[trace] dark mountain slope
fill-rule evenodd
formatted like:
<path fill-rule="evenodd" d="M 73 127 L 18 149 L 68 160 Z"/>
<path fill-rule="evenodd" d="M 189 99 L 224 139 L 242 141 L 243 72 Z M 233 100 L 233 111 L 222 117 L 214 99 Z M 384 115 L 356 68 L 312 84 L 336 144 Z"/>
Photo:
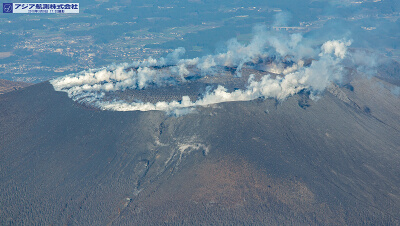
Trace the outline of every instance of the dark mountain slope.
<path fill-rule="evenodd" d="M 19 91 L 0 96 L 0 184 L 0 218 L 2 224 L 77 224 L 82 225 L 113 224 L 118 225 L 174 223 L 197 224 L 243 223 L 248 224 L 400 224 L 400 107 L 400 99 L 373 80 L 357 79 L 346 87 L 331 86 L 321 99 L 312 102 L 305 92 L 292 97 L 280 104 L 271 99 L 219 104 L 208 108 L 197 108 L 197 112 L 180 117 L 171 117 L 162 112 L 112 112 L 89 109 L 75 103 L 63 93 L 55 92 L 49 83 L 38 84 Z"/>
<path fill-rule="evenodd" d="M 30 83 L 18 82 L 1 79 L 0 80 L 0 94 L 6 93 L 12 91 L 20 89 L 28 86 L 31 85 Z"/>

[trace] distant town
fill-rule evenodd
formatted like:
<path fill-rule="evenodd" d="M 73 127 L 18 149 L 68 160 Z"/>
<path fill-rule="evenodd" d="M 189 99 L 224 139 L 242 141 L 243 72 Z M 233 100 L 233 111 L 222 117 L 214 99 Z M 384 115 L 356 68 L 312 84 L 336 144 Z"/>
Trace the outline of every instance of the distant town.
<path fill-rule="evenodd" d="M 165 26 L 161 25 L 156 30 L 157 24 L 171 19 L 152 15 L 146 18 L 130 17 L 122 21 L 112 21 L 99 19 L 98 15 L 82 13 L 78 15 L 35 15 L 31 14 L 15 18 L 3 16 L 0 20 L 0 39 L 9 39 L 1 41 L 3 45 L 0 51 L 0 78 L 33 83 L 39 82 L 59 76 L 92 68 L 102 67 L 114 63 L 131 62 L 137 60 L 143 60 L 149 57 L 156 58 L 167 54 L 180 45 L 179 40 L 181 43 L 193 41 L 184 39 L 186 35 L 218 28 L 224 26 L 228 23 L 244 31 L 232 36 L 247 42 L 251 37 L 251 24 L 267 21 L 266 25 L 275 31 L 300 32 L 305 33 L 323 27 L 328 21 L 338 19 L 334 16 L 318 16 L 316 20 L 305 21 L 293 26 L 272 23 L 272 16 L 283 11 L 279 8 L 259 7 L 237 7 L 220 9 L 219 14 L 213 19 L 193 23 L 189 20 L 180 22 L 179 26 Z M 383 18 L 396 21 L 400 16 L 397 11 L 390 14 L 383 14 L 363 13 L 343 19 L 347 21 L 356 21 L 368 18 Z M 200 55 L 207 53 L 202 45 L 193 40 L 194 44 L 189 43 L 189 50 Z M 358 26 L 366 32 L 375 32 L 376 26 Z M 173 6 L 157 6 L 156 10 L 175 10 Z M 386 48 L 389 52 L 397 58 L 400 54 L 395 49 Z M 120 7 L 106 8 L 106 13 L 120 10 Z M 22 24 L 24 26 L 32 25 L 32 29 L 22 29 L 18 27 Z M 10 39 L 15 39 L 13 44 L 9 45 Z M 353 2 L 350 4 L 359 4 L 363 2 Z M 173 43 L 167 46 L 163 43 Z M 246 24 L 247 20 L 252 23 Z"/>

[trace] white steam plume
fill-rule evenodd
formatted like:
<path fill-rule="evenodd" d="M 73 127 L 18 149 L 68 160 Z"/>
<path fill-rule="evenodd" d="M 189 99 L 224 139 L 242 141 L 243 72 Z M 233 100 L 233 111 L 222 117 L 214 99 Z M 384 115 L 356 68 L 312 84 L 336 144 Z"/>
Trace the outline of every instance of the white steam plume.
<path fill-rule="evenodd" d="M 227 42 L 227 52 L 191 59 L 182 59 L 178 58 L 184 53 L 184 48 L 179 48 L 164 58 L 156 59 L 150 58 L 145 61 L 128 64 L 114 65 L 103 68 L 90 70 L 54 79 L 51 83 L 57 91 L 63 91 L 76 101 L 87 103 L 105 110 L 124 111 L 141 111 L 158 110 L 170 112 L 183 113 L 194 107 L 233 101 L 246 101 L 262 97 L 282 100 L 306 88 L 315 94 L 322 91 L 333 81 L 340 81 L 342 77 L 342 60 L 346 57 L 347 48 L 352 42 L 341 40 L 331 40 L 317 46 L 313 46 L 303 39 L 300 34 L 285 35 L 279 34 L 274 34 L 260 26 L 255 28 L 256 34 L 248 45 L 241 44 L 235 38 Z M 231 67 L 236 69 L 236 73 L 239 77 L 241 69 L 248 64 L 255 69 L 274 72 L 281 75 L 274 77 L 267 73 L 257 80 L 251 75 L 248 81 L 247 88 L 243 90 L 239 89 L 231 92 L 221 85 L 206 94 L 200 99 L 192 100 L 187 96 L 183 96 L 181 101 L 166 102 L 162 101 L 156 103 L 128 102 L 122 100 L 106 101 L 104 97 L 106 92 L 118 91 L 128 89 L 146 89 L 149 85 L 154 86 L 176 85 L 186 82 L 185 78 L 191 74 L 199 76 L 214 75 L 218 67 Z M 307 65 L 305 63 L 306 59 L 311 59 Z"/>

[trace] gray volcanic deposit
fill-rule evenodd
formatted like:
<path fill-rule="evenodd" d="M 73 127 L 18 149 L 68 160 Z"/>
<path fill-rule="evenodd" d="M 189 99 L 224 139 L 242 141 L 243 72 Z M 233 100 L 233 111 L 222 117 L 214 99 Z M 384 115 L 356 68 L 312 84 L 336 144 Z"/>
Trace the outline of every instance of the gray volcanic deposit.
<path fill-rule="evenodd" d="M 194 59 L 181 59 L 183 49 L 177 49 L 165 58 L 146 60 L 76 73 L 0 95 L 0 225 L 9 225 L 219 225 L 400 225 L 400 100 L 397 89 L 400 79 L 398 62 L 383 58 L 379 66 L 374 66 L 365 56 L 365 51 L 351 47 L 351 40 L 338 40 L 310 41 L 297 34 L 275 37 L 262 29 L 247 46 L 234 40 L 228 43 L 227 51 Z"/>

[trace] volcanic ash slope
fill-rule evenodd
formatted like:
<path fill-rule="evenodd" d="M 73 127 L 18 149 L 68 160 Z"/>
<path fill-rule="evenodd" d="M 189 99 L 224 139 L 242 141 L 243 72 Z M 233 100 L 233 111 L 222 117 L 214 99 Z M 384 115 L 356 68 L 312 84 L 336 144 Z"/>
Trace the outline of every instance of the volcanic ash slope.
<path fill-rule="evenodd" d="M 222 103 L 196 108 L 195 112 L 178 117 L 171 116 L 162 111 L 104 111 L 78 104 L 61 92 L 56 92 L 49 83 L 37 84 L 18 91 L 0 95 L 0 220 L 2 225 L 15 224 L 129 225 L 190 224 L 324 224 L 342 225 L 371 224 L 395 225 L 400 224 L 400 117 L 400 98 L 391 93 L 390 84 L 381 79 L 356 77 L 347 84 L 340 86 L 331 84 L 318 100 L 311 100 L 307 92 L 301 92 L 282 102 L 260 98 L 250 101 Z"/>

